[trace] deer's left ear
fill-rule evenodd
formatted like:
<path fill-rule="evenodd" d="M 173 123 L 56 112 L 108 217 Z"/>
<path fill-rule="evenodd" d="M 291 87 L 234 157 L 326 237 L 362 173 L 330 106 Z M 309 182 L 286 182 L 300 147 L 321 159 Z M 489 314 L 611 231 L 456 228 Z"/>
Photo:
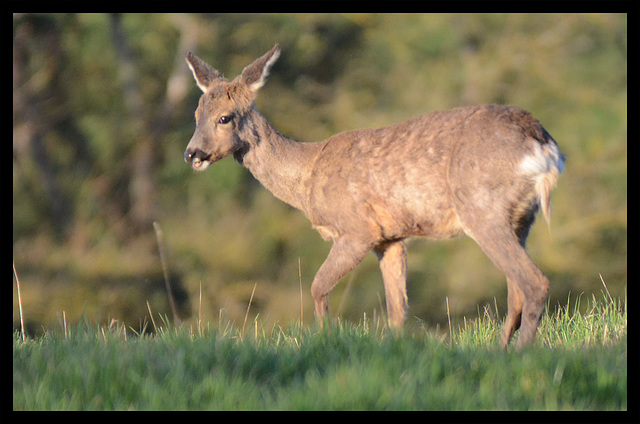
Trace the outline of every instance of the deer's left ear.
<path fill-rule="evenodd" d="M 224 79 L 219 72 L 209 66 L 209 65 L 194 54 L 188 51 L 186 58 L 187 63 L 192 72 L 197 84 L 201 91 L 206 92 L 213 82 L 215 81 Z"/>
<path fill-rule="evenodd" d="M 254 93 L 258 91 L 264 84 L 271 68 L 280 55 L 280 49 L 277 43 L 271 50 L 261 57 L 257 59 L 249 65 L 244 68 L 240 76 L 241 80 L 245 83 L 249 90 Z"/>

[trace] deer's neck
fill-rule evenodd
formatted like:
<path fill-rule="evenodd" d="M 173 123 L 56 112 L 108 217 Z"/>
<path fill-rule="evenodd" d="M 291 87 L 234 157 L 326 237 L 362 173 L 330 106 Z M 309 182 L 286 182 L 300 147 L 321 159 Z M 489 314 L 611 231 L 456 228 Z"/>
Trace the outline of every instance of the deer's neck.
<path fill-rule="evenodd" d="M 258 112 L 254 109 L 252 119 L 247 121 L 246 126 L 241 132 L 244 143 L 244 147 L 235 156 L 252 174 L 263 185 L 279 199 L 300 210 L 305 210 L 308 184 L 314 162 L 321 148 L 321 143 L 303 143 L 287 138 L 280 133 Z"/>

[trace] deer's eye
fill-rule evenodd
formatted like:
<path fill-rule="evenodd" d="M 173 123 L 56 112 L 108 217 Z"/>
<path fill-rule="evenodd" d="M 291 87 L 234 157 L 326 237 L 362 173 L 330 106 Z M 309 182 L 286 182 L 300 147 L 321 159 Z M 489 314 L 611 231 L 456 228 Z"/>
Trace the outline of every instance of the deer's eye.
<path fill-rule="evenodd" d="M 221 116 L 219 119 L 219 123 L 222 124 L 227 124 L 232 121 L 233 116 L 231 115 L 224 115 L 226 116 Z"/>

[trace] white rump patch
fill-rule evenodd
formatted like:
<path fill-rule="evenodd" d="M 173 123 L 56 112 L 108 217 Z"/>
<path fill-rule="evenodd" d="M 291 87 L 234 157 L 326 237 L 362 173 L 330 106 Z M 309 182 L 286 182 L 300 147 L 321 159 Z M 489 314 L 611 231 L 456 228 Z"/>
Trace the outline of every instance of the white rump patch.
<path fill-rule="evenodd" d="M 523 175 L 528 176 L 535 182 L 535 189 L 543 214 L 548 224 L 550 221 L 550 197 L 551 191 L 556 182 L 559 175 L 564 169 L 564 157 L 560 152 L 556 143 L 548 143 L 542 146 L 536 142 L 534 145 L 533 153 L 526 156 L 522 159 L 519 165 L 519 170 Z"/>
<path fill-rule="evenodd" d="M 555 170 L 558 174 L 562 172 L 564 168 L 564 162 L 556 144 L 549 143 L 543 146 L 535 142 L 533 153 L 524 157 L 521 161 L 518 168 L 523 175 L 528 175 L 532 176 L 549 173 L 555 168 Z"/>

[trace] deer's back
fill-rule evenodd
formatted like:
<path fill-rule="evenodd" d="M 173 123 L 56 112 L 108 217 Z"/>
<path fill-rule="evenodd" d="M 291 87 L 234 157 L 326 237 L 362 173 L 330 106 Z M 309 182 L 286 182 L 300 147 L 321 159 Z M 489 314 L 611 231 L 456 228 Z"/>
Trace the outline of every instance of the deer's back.
<path fill-rule="evenodd" d="M 377 129 L 359 130 L 342 133 L 327 139 L 313 167 L 308 196 L 307 213 L 313 224 L 326 230 L 327 238 L 348 233 L 374 234 L 377 239 L 393 239 L 415 235 L 431 237 L 450 237 L 462 232 L 451 195 L 468 189 L 470 177 L 479 190 L 495 184 L 495 176 L 507 181 L 521 178 L 515 165 L 533 149 L 535 143 L 553 142 L 544 129 L 528 112 L 512 107 L 483 105 L 427 114 L 396 125 Z"/>

